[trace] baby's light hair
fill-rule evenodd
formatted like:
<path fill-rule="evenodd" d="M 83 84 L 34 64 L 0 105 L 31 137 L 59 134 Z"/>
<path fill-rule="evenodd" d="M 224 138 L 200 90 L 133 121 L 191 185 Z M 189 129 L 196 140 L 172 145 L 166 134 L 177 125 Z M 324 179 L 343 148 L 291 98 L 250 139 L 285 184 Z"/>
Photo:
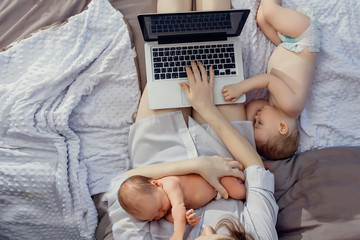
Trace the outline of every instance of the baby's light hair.
<path fill-rule="evenodd" d="M 272 160 L 276 160 L 288 158 L 290 157 L 297 151 L 299 143 L 300 138 L 299 136 L 300 134 L 295 124 L 295 127 L 288 132 L 290 133 L 283 135 L 279 134 L 271 137 L 265 142 L 257 142 L 256 144 L 257 150 L 259 154 L 267 159 Z"/>
<path fill-rule="evenodd" d="M 146 196 L 151 195 L 155 192 L 156 188 L 150 182 L 154 179 L 139 175 L 134 175 L 125 180 L 121 185 L 118 192 L 118 200 L 122 208 L 128 213 L 133 216 L 139 213 L 139 209 L 137 205 L 136 205 L 142 197 Z"/>

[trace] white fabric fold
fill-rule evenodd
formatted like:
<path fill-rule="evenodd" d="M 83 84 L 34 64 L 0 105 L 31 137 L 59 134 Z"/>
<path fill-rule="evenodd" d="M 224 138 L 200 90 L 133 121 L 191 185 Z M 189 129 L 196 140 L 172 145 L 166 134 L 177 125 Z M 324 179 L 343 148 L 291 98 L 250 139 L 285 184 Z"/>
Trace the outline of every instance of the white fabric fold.
<path fill-rule="evenodd" d="M 133 51 L 131 47 L 128 31 L 120 12 L 114 9 L 107 0 L 94 0 L 88 5 L 88 9 L 77 15 L 72 17 L 63 25 L 39 31 L 28 38 L 16 43 L 8 50 L 0 53 L 0 234 L 0 238 L 19 239 L 92 239 L 97 225 L 97 213 L 90 195 L 107 191 L 112 177 L 129 168 L 129 159 L 127 149 L 127 134 L 139 101 L 139 91 Z"/>

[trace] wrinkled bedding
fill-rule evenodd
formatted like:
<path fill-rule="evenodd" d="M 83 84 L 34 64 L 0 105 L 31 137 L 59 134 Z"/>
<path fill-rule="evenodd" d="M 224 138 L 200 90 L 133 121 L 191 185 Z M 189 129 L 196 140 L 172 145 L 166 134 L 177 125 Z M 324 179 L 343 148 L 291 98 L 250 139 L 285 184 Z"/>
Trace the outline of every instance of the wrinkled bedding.
<path fill-rule="evenodd" d="M 359 203 L 360 195 L 360 178 L 359 174 L 360 170 L 360 147 L 332 147 L 323 149 L 313 150 L 294 156 L 293 158 L 281 161 L 267 161 L 266 163 L 275 176 L 275 198 L 279 206 L 278 220 L 276 225 L 278 236 L 280 240 L 295 240 L 304 239 L 309 240 L 316 239 L 337 240 L 341 239 L 356 240 L 360 238 L 360 207 Z"/>
<path fill-rule="evenodd" d="M 88 10 L 70 19 L 68 23 L 57 29 L 44 30 L 18 43 L 0 55 L 0 187 L 0 239 L 7 239 L 66 239 L 91 239 L 97 225 L 95 206 L 90 198 L 91 194 L 98 208 L 100 222 L 97 228 L 97 239 L 113 239 L 111 232 L 113 225 L 106 212 L 111 205 L 101 194 L 108 189 L 112 177 L 130 167 L 127 149 L 127 135 L 139 97 L 136 74 L 132 59 L 134 55 L 121 14 L 111 9 L 105 0 L 93 0 Z M 282 0 L 282 4 L 287 7 L 307 6 L 315 8 L 321 27 L 321 52 L 318 57 L 313 84 L 305 110 L 301 117 L 301 141 L 298 155 L 290 159 L 267 163 L 276 178 L 276 197 L 280 208 L 277 226 L 279 238 L 288 240 L 299 239 L 360 239 L 360 206 L 356 201 L 360 196 L 359 184 L 360 160 L 359 87 L 360 65 L 359 46 L 360 32 L 358 14 L 360 7 L 357 0 L 327 1 Z M 268 58 L 274 47 L 256 26 L 254 19 L 259 0 L 232 0 L 233 8 L 248 8 L 252 10 L 242 34 L 245 78 L 265 71 Z M 133 34 L 132 40 L 136 48 L 142 89 L 146 83 L 143 53 L 143 41 L 136 17 L 139 12 L 155 12 L 157 0 L 109 0 L 124 15 Z M 62 20 L 84 9 L 88 0 L 67 1 L 67 6 L 73 4 L 71 9 L 60 6 L 52 1 L 32 1 L 44 4 L 40 11 L 35 7 L 17 0 L 11 3 L 33 11 L 21 20 L 26 23 L 31 22 L 37 27 L 52 23 L 46 19 L 52 17 Z M 25 25 L 16 24 L 0 38 L 0 48 L 23 35 L 15 31 Z M 254 91 L 248 95 L 248 100 L 265 97 L 265 91 Z M 0 4 L 1 14 L 9 0 Z M 0 25 L 1 33 L 6 27 L 4 23 Z M 330 147 L 339 145 L 356 147 Z M 33 19 L 34 11 L 39 19 Z M 225 205 L 227 209 L 237 207 Z M 41 35 L 41 41 L 35 41 Z"/>
<path fill-rule="evenodd" d="M 56 22 L 64 22 L 70 17 L 84 10 L 87 6 L 90 0 L 71 0 L 67 1 L 49 0 L 44 1 L 38 0 L 34 0 L 30 1 L 26 0 L 2 0 L 0 3 L 0 45 L 0 49 L 5 48 L 15 42 L 41 28 L 52 24 Z"/>
<path fill-rule="evenodd" d="M 97 214 L 91 195 L 106 191 L 113 176 L 129 168 L 129 161 L 126 144 L 129 127 L 133 120 L 139 98 L 139 91 L 134 56 L 127 28 L 121 13 L 113 8 L 107 0 L 97 0 L 90 3 L 87 10 L 69 19 L 67 23 L 34 33 L 31 37 L 14 44 L 6 51 L 0 53 L 0 209 L 0 239 L 92 239 L 97 225 Z"/>

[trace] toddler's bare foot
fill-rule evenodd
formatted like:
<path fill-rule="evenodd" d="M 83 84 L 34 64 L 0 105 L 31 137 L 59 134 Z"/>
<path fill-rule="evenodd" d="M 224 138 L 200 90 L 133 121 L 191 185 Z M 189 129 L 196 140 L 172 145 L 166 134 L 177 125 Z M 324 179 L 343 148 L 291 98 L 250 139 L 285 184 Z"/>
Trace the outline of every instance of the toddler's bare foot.
<path fill-rule="evenodd" d="M 259 9 L 261 5 L 263 8 L 265 4 L 265 6 L 276 4 L 277 5 L 281 5 L 281 1 L 279 0 L 261 0 L 259 4 Z"/>
<path fill-rule="evenodd" d="M 263 4 L 275 3 L 279 5 L 280 5 L 280 0 L 260 0 L 260 1 L 256 14 L 255 18 L 256 22 L 257 22 L 261 21 L 260 22 L 264 20 L 263 12 L 262 8 L 263 10 Z"/>
<path fill-rule="evenodd" d="M 281 1 L 279 0 L 261 0 L 260 3 L 260 5 L 265 2 L 265 3 L 268 2 L 272 2 L 280 5 L 281 3 Z"/>
<path fill-rule="evenodd" d="M 228 101 L 235 102 L 243 93 L 239 85 L 240 84 L 231 84 L 233 85 L 228 85 L 223 87 L 222 92 L 223 96 L 225 101 Z"/>
<path fill-rule="evenodd" d="M 262 10 L 262 6 L 261 3 L 260 3 L 257 10 L 255 18 L 255 20 L 258 26 L 259 26 L 259 22 L 260 24 L 265 21 Z"/>

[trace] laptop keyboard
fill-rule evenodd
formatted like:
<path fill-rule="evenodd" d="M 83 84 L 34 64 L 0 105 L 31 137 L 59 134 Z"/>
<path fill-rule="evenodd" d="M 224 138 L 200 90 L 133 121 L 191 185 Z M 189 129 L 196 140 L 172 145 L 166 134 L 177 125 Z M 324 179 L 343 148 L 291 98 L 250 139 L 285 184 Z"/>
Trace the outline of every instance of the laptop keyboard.
<path fill-rule="evenodd" d="M 230 43 L 231 44 L 209 44 L 189 46 L 169 47 L 160 47 L 152 48 L 153 64 L 153 72 L 155 80 L 168 79 L 174 79 L 185 78 L 187 77 L 185 68 L 186 64 L 190 66 L 190 60 L 201 61 L 207 71 L 211 65 L 213 67 L 215 76 L 223 76 L 236 75 L 235 57 L 234 52 L 234 45 Z"/>
<path fill-rule="evenodd" d="M 186 16 L 182 15 L 162 15 L 157 17 L 155 16 L 151 18 L 151 33 L 162 33 L 183 32 L 206 31 L 210 30 L 231 29 L 231 19 L 229 13 L 223 13 L 219 13 L 205 14 L 190 14 Z"/>

